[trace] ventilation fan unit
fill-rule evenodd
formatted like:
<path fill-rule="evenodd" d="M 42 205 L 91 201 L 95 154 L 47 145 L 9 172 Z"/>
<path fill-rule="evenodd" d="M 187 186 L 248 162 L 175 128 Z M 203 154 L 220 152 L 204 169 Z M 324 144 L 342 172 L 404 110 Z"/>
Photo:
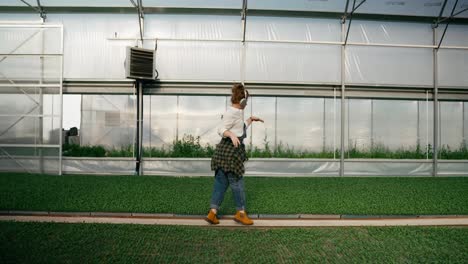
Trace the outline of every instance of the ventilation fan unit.
<path fill-rule="evenodd" d="M 154 79 L 157 77 L 155 73 L 154 64 L 154 50 L 145 49 L 133 47 L 127 47 L 126 54 L 125 66 L 126 78 L 135 79 Z"/>

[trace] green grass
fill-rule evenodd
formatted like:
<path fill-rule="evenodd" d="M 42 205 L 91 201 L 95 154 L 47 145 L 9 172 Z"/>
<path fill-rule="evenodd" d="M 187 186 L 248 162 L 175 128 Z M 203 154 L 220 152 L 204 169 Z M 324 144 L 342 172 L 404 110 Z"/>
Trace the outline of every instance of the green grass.
<path fill-rule="evenodd" d="M 389 177 L 373 178 L 369 177 L 357 178 L 279 178 L 245 177 L 247 209 L 250 213 L 277 214 L 295 214 L 299 213 L 324 214 L 405 215 L 410 214 L 468 214 L 468 177 L 423 177 L 419 178 Z M 214 178 L 210 177 L 111 176 L 83 176 L 73 175 L 61 176 L 18 174 L 0 174 L 0 210 L 88 211 L 129 212 L 195 214 L 205 214 L 208 209 Z M 219 213 L 231 215 L 235 211 L 232 195 L 229 190 Z"/>
<path fill-rule="evenodd" d="M 383 263 L 465 263 L 468 258 L 468 228 L 464 227 L 348 227 L 326 228 L 289 228 L 267 229 L 161 226 L 93 224 L 24 223 L 0 222 L 0 263 L 100 263 L 104 262 L 131 263 L 149 262 L 192 263 L 322 263 L 360 263 L 364 262 Z"/>

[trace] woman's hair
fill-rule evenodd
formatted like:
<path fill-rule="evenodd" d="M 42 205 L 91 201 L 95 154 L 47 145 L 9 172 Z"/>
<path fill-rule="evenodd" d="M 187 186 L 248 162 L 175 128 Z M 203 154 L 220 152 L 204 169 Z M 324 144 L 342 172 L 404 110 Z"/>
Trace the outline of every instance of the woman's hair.
<path fill-rule="evenodd" d="M 246 90 L 243 84 L 239 83 L 235 83 L 232 88 L 231 101 L 231 103 L 235 104 L 240 103 L 241 99 L 245 98 L 245 95 L 246 93 L 248 98 L 249 94 Z"/>

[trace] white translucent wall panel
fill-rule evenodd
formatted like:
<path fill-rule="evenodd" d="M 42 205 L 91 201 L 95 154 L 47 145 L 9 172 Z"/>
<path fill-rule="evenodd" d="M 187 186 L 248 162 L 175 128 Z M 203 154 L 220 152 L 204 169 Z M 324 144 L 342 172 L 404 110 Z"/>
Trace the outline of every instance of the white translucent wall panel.
<path fill-rule="evenodd" d="M 159 73 L 159 78 L 165 80 L 218 80 L 240 81 L 240 50 L 241 44 L 233 42 L 204 42 L 182 41 L 158 41 L 158 46 L 156 62 L 156 66 Z"/>
<path fill-rule="evenodd" d="M 439 138 L 440 146 L 448 146 L 452 150 L 458 149 L 463 140 L 463 102 L 439 102 L 440 108 L 440 129 Z"/>
<path fill-rule="evenodd" d="M 125 46 L 135 46 L 136 41 L 117 41 L 108 39 L 121 36 L 139 38 L 139 32 L 138 20 L 135 14 L 91 14 L 82 13 L 78 14 L 48 14 L 48 22 L 55 23 L 61 23 L 64 27 L 64 78 L 74 78 L 125 79 L 124 63 L 125 57 Z"/>
<path fill-rule="evenodd" d="M 150 143 L 151 141 L 151 128 L 150 130 L 151 124 L 151 115 L 150 111 L 151 107 L 151 97 L 152 96 L 148 95 L 143 97 L 143 127 L 142 136 L 143 134 L 142 143 L 143 147 L 148 148 L 146 147 L 151 147 Z"/>
<path fill-rule="evenodd" d="M 21 93 L 17 94 L 2 94 L 0 97 L 0 143 L 34 144 L 59 144 L 60 118 L 60 95 L 56 94 L 46 94 L 42 95 L 42 100 L 39 92 L 39 88 L 33 89 L 28 89 L 26 94 Z M 55 93 L 59 93 L 58 88 Z M 31 93 L 32 90 L 37 93 Z M 43 116 L 39 116 L 42 112 Z"/>
<path fill-rule="evenodd" d="M 13 54 L 40 54 L 44 53 L 49 54 L 61 54 L 61 28 L 26 28 L 18 30 L 18 27 L 14 27 L 8 28 L 4 27 L 0 27 L 0 41 L 2 44 L 0 47 L 0 53 Z"/>
<path fill-rule="evenodd" d="M 434 127 L 433 120 L 434 120 L 433 115 L 433 101 L 419 101 L 419 128 L 418 135 L 419 143 L 422 149 L 426 150 L 428 144 L 432 145 L 432 149 L 434 145 L 433 140 L 433 125 Z"/>
<path fill-rule="evenodd" d="M 432 49 L 412 48 L 369 47 L 359 46 L 350 46 L 346 48 L 346 82 L 349 84 L 359 84 L 404 85 L 429 86 L 433 84 L 432 78 L 433 68 Z"/>
<path fill-rule="evenodd" d="M 69 94 L 65 94 L 67 95 L 63 95 L 63 128 L 68 131 L 71 127 L 75 127 L 80 128 L 81 112 L 81 95 Z"/>
<path fill-rule="evenodd" d="M 46 57 L 42 59 L 37 56 L 36 57 L 28 56 L 11 56 L 4 59 L 0 64 L 0 82 L 9 83 L 20 81 L 23 82 L 33 83 L 38 84 L 40 79 L 47 83 L 52 83 L 59 84 L 61 76 L 61 57 Z"/>
<path fill-rule="evenodd" d="M 444 37 L 443 41 L 441 46 L 468 46 L 468 25 L 449 24 L 449 26 Z M 445 24 L 441 24 L 437 29 L 437 39 L 439 42 L 442 35 L 445 28 Z M 468 8 L 468 2 L 465 7 L 466 8 Z"/>
<path fill-rule="evenodd" d="M 246 81 L 270 82 L 327 83 L 331 83 L 338 84 L 340 79 L 340 46 L 335 46 L 300 44 L 261 43 L 248 43 L 246 53 Z"/>
<path fill-rule="evenodd" d="M 136 118 L 135 113 L 136 101 L 136 97 L 132 95 L 83 95 L 82 100 L 82 109 L 81 122 L 80 139 L 82 145 L 101 145 L 112 148 L 113 147 L 117 148 L 124 147 L 133 146 L 134 142 L 136 127 Z"/>
<path fill-rule="evenodd" d="M 424 152 L 428 143 L 433 146 L 433 109 L 431 101 L 382 100 L 368 99 L 352 99 L 347 102 L 348 117 L 345 121 L 346 127 L 345 148 L 354 147 L 360 150 L 370 150 L 372 143 L 382 145 L 392 150 L 403 149 L 415 149 L 419 140 L 419 145 Z"/>
<path fill-rule="evenodd" d="M 439 49 L 438 54 L 438 60 L 439 86 L 444 87 L 456 86 L 460 86 L 468 88 L 468 50 L 455 50 Z"/>
<path fill-rule="evenodd" d="M 341 149 L 341 99 L 337 98 L 335 99 L 331 98 L 327 98 L 325 101 L 325 149 L 330 150 L 337 150 Z M 339 159 L 339 156 L 334 157 Z"/>
<path fill-rule="evenodd" d="M 375 144 L 382 144 L 392 150 L 395 150 L 400 148 L 411 149 L 415 149 L 417 142 L 417 128 L 418 124 L 417 101 L 375 100 L 373 100 L 373 133 L 372 137 Z"/>
<path fill-rule="evenodd" d="M 0 144 L 60 144 L 59 138 L 59 134 L 61 130 L 60 125 L 60 117 L 43 117 L 42 119 L 36 116 L 19 117 L 7 117 L 3 116 L 0 120 L 0 135 Z M 42 125 L 42 138 L 40 137 L 41 129 Z"/>
<path fill-rule="evenodd" d="M 183 138 L 185 134 L 188 136 L 200 137 L 200 142 L 202 145 L 209 144 L 212 146 L 220 142 L 220 137 L 217 132 L 217 127 L 222 123 L 221 116 L 225 111 L 226 107 L 226 96 L 179 96 L 179 139 Z"/>
<path fill-rule="evenodd" d="M 339 20 L 333 19 L 302 18 L 292 17 L 277 17 L 273 19 L 271 17 L 249 16 L 248 19 L 248 25 L 246 31 L 246 40 L 260 40 L 277 41 L 281 40 L 294 41 L 340 41 L 341 35 L 341 24 Z"/>
<path fill-rule="evenodd" d="M 227 15 L 206 15 L 170 14 L 145 14 L 145 35 L 149 37 L 156 38 L 194 39 L 200 39 L 221 40 L 225 39 L 240 40 L 242 36 L 241 29 L 241 21 L 239 16 Z"/>
<path fill-rule="evenodd" d="M 348 38 L 348 42 L 371 43 L 400 44 L 429 45 L 432 45 L 433 41 L 433 34 L 431 24 L 424 23 L 393 22 L 360 20 L 354 20 L 353 19 Z"/>
<path fill-rule="evenodd" d="M 370 148 L 371 142 L 371 100 L 367 99 L 351 99 L 346 101 L 346 105 L 347 109 L 346 111 L 345 128 L 345 149 L 348 149 L 356 147 L 357 149 L 364 150 Z"/>
<path fill-rule="evenodd" d="M 165 96 L 153 95 L 151 96 L 144 96 L 144 124 L 143 137 L 144 145 L 148 147 L 166 148 L 173 144 L 174 140 L 176 140 L 177 130 L 177 96 Z"/>
<path fill-rule="evenodd" d="M 60 169 L 59 155 L 60 156 L 59 148 L 22 147 L 20 148 L 8 147 L 2 147 L 0 150 L 0 171 L 15 172 L 22 172 L 41 173 L 56 174 Z"/>
<path fill-rule="evenodd" d="M 294 148 L 296 150 L 303 151 L 305 150 L 318 152 L 322 151 L 324 143 L 324 99 L 314 98 L 278 98 L 277 119 L 277 145 L 281 144 L 284 147 Z"/>
<path fill-rule="evenodd" d="M 265 122 L 254 122 L 251 126 L 252 146 L 261 149 L 265 149 L 267 143 L 269 148 L 273 149 L 275 141 L 275 97 L 252 97 L 250 102 L 251 106 L 252 115 L 258 117 L 262 118 Z M 248 118 L 249 114 L 245 116 Z"/>

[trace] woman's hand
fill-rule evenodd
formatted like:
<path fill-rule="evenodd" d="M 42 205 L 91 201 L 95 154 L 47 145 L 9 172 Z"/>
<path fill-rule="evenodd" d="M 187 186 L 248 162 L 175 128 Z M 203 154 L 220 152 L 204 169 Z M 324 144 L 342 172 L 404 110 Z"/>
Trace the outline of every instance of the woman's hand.
<path fill-rule="evenodd" d="M 235 134 L 228 130 L 226 130 L 225 132 L 224 130 L 223 136 L 225 137 L 229 137 L 231 140 L 234 146 L 234 147 L 238 147 L 240 144 L 240 142 L 238 138 Z"/>
<path fill-rule="evenodd" d="M 237 148 L 240 144 L 240 142 L 238 138 L 238 137 L 233 134 L 230 136 L 230 138 L 234 146 L 235 147 Z"/>
<path fill-rule="evenodd" d="M 249 126 L 252 122 L 256 121 L 254 122 L 264 122 L 264 120 L 258 117 L 252 116 L 247 120 Z"/>

